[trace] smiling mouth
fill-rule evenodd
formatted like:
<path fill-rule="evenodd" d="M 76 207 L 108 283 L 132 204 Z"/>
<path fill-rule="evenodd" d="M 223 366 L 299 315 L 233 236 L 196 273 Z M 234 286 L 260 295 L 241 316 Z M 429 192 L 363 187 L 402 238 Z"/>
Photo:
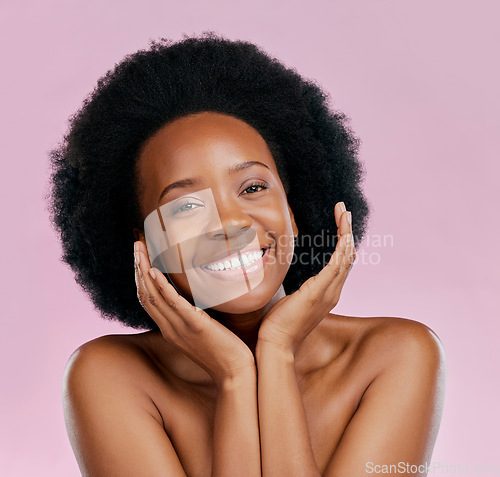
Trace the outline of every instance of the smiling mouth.
<path fill-rule="evenodd" d="M 256 262 L 261 260 L 265 253 L 269 250 L 270 246 L 257 250 L 244 252 L 240 252 L 219 260 L 217 260 L 201 267 L 203 269 L 209 270 L 213 272 L 223 272 L 227 270 L 239 270 L 248 268 Z M 241 262 L 239 261 L 241 256 Z"/>

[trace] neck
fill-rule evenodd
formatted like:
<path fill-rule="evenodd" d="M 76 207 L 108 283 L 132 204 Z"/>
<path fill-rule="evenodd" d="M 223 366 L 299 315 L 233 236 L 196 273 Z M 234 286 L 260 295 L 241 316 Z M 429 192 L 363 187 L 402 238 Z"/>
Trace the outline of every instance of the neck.
<path fill-rule="evenodd" d="M 247 313 L 238 314 L 226 313 L 213 310 L 210 310 L 209 314 L 235 334 L 245 343 L 254 355 L 257 342 L 259 329 L 262 321 L 272 307 L 282 298 L 286 295 L 282 284 L 270 301 L 263 307 Z"/>
<path fill-rule="evenodd" d="M 203 385 L 212 385 L 213 382 L 208 373 L 177 348 L 172 346 L 166 346 L 165 341 L 160 331 L 155 331 L 147 333 L 152 341 L 156 356 L 172 374 L 191 384 Z M 212 309 L 205 310 L 210 316 L 225 326 L 234 333 L 247 345 L 254 355 L 260 326 L 262 321 L 274 304 L 278 302 L 282 297 L 286 295 L 282 284 L 275 294 L 265 306 L 257 310 L 251 312 L 240 314 L 219 312 Z"/>

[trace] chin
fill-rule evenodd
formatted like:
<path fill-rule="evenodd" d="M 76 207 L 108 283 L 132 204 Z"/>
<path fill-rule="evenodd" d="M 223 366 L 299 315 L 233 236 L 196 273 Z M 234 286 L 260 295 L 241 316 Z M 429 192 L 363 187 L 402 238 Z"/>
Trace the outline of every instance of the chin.
<path fill-rule="evenodd" d="M 218 312 L 228 314 L 245 314 L 253 312 L 258 310 L 264 307 L 269 301 L 265 301 L 258 303 L 254 300 L 246 300 L 242 297 L 226 303 L 210 308 Z"/>
<path fill-rule="evenodd" d="M 233 314 L 244 314 L 259 310 L 267 305 L 271 301 L 277 290 L 273 291 L 263 291 L 259 292 L 257 288 L 241 296 L 229 301 L 210 308 L 220 313 Z"/>

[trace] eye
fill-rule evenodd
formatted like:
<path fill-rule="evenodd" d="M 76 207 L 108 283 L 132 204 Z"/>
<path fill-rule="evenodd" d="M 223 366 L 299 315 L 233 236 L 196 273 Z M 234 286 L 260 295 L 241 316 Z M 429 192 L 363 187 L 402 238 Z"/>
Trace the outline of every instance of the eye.
<path fill-rule="evenodd" d="M 202 206 L 203 205 L 191 202 L 188 202 L 173 210 L 171 214 L 174 215 L 178 213 L 186 212 Z"/>
<path fill-rule="evenodd" d="M 265 183 L 261 182 L 257 182 L 252 184 L 243 191 L 243 195 L 244 193 L 248 193 L 247 191 L 252 190 L 250 193 L 253 193 L 261 191 L 259 190 L 254 190 L 258 188 L 263 189 L 268 189 L 268 185 Z"/>

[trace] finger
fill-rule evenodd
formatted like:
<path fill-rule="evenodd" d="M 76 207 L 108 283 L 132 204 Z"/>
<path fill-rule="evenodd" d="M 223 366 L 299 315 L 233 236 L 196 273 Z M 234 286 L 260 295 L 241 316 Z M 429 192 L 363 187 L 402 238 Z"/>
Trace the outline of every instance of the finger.
<path fill-rule="evenodd" d="M 340 233 L 335 250 L 326 266 L 315 276 L 308 279 L 299 289 L 300 294 L 305 294 L 307 298 L 307 303 L 332 302 L 332 297 L 339 297 L 341 289 L 353 262 L 354 243 L 351 226 L 348 219 L 350 212 L 343 212 L 338 202 L 335 210 L 336 216 L 340 215 L 338 226 Z"/>
<path fill-rule="evenodd" d="M 339 236 L 334 252 L 330 258 L 325 268 L 328 272 L 327 274 L 330 280 L 334 279 L 337 276 L 341 273 L 342 266 L 345 260 L 345 256 L 348 251 L 348 233 L 343 233 Z M 342 213 L 341 225 L 344 230 L 345 226 L 344 222 L 347 222 L 347 218 L 346 213 Z"/>
<path fill-rule="evenodd" d="M 163 315 L 163 321 L 167 320 L 177 332 L 182 332 L 187 326 L 191 332 L 201 332 L 208 316 L 203 310 L 190 304 L 184 297 L 180 295 L 161 272 L 157 269 L 150 267 L 148 255 L 143 243 L 138 243 L 136 248 L 139 249 L 135 253 L 139 261 L 139 267 L 142 272 L 144 287 L 148 297 L 148 302 Z"/>
<path fill-rule="evenodd" d="M 346 220 L 349 224 L 348 239 L 349 245 L 348 243 L 347 249 L 344 260 L 347 272 L 351 269 L 356 259 L 356 251 L 354 239 L 354 234 L 352 230 L 352 214 L 349 210 L 347 214 Z"/>
<path fill-rule="evenodd" d="M 140 281 L 140 290 L 143 296 L 141 303 L 148 313 L 153 314 L 152 318 L 156 320 L 158 325 L 162 326 L 172 320 L 175 326 L 175 320 L 179 321 L 178 317 L 176 318 L 175 310 L 177 306 L 176 301 L 171 294 L 167 296 L 167 300 L 159 291 L 149 271 L 151 268 L 149 264 L 149 259 L 141 249 L 140 245 L 136 245 L 135 257 L 135 262 Z M 162 302 L 166 306 L 161 306 Z"/>
<path fill-rule="evenodd" d="M 342 236 L 338 242 L 335 251 L 332 255 L 327 265 L 316 275 L 308 279 L 299 289 L 300 294 L 305 294 L 306 300 L 308 304 L 314 304 L 321 302 L 326 304 L 331 302 L 331 287 L 335 288 L 338 284 L 342 265 L 347 246 L 347 236 Z"/>
<path fill-rule="evenodd" d="M 347 235 L 348 239 L 348 243 L 342 266 L 341 275 L 344 269 L 348 273 L 352 267 L 356 258 L 354 236 L 352 226 L 352 214 L 349 210 L 346 215 L 346 219 L 348 230 Z"/>
<path fill-rule="evenodd" d="M 143 267 L 146 271 L 149 267 L 149 257 L 144 258 L 140 252 L 142 243 L 139 241 L 134 242 L 134 261 L 136 272 L 136 284 L 138 288 L 138 297 L 141 304 L 149 314 L 149 296 L 147 287 L 146 282 L 144 278 Z"/>
<path fill-rule="evenodd" d="M 335 215 L 337 226 L 337 236 L 338 238 L 335 250 L 330 259 L 328 265 L 333 266 L 336 274 L 338 274 L 343 260 L 347 245 L 345 238 L 351 229 L 348 219 L 350 212 L 346 211 L 343 201 L 336 204 Z"/>
<path fill-rule="evenodd" d="M 335 221 L 336 223 L 337 228 L 338 228 L 341 220 L 341 216 L 342 214 L 346 209 L 344 202 L 337 202 L 334 208 Z"/>
<path fill-rule="evenodd" d="M 330 284 L 326 293 L 327 295 L 331 295 L 334 301 L 337 296 L 337 301 L 346 280 L 355 262 L 356 256 L 354 237 L 352 233 L 351 233 L 346 236 L 347 244 L 346 251 L 341 265 L 339 273 L 335 280 Z"/>
<path fill-rule="evenodd" d="M 339 240 L 343 240 L 345 245 L 342 249 L 343 250 L 341 266 L 342 267 L 345 261 L 346 257 L 351 251 L 351 242 L 353 237 L 352 226 L 352 215 L 350 211 L 347 211 L 342 214 L 341 221 L 339 225 Z"/>
<path fill-rule="evenodd" d="M 346 248 L 337 278 L 337 284 L 343 284 L 353 265 L 355 260 L 356 255 L 355 254 L 354 239 L 352 234 L 348 234 L 346 237 Z"/>
<path fill-rule="evenodd" d="M 136 279 L 137 293 L 138 299 L 141 305 L 148 314 L 155 322 L 158 325 L 164 336 L 172 329 L 170 324 L 160 312 L 153 305 L 150 301 L 150 296 L 146 286 L 143 274 L 138 264 L 136 259 L 134 259 L 135 273 Z"/>
<path fill-rule="evenodd" d="M 305 282 L 306 288 L 310 287 L 316 289 L 314 293 L 325 293 L 326 291 L 341 273 L 342 268 L 347 250 L 348 243 L 348 234 L 339 235 L 335 249 L 330 258 L 326 266 L 316 275 Z M 340 214 L 341 219 L 339 225 L 342 225 L 343 230 L 346 227 L 347 217 L 346 213 L 341 211 L 340 203 L 338 203 L 336 209 L 336 213 Z M 312 289 L 309 293 L 313 293 Z"/>
<path fill-rule="evenodd" d="M 138 261 L 137 259 L 136 252 L 134 252 L 134 261 L 135 275 L 135 279 L 137 290 L 138 298 L 141 305 L 147 312 L 147 296 L 146 289 L 143 276 L 141 271 L 138 265 Z"/>
<path fill-rule="evenodd" d="M 341 272 L 337 278 L 334 283 L 331 284 L 326 293 L 326 295 L 330 297 L 330 306 L 331 308 L 335 307 L 339 300 L 345 283 L 352 267 L 353 262 L 349 257 L 353 257 L 352 250 L 353 250 L 352 241 L 349 247 L 351 251 L 347 253 Z"/>
<path fill-rule="evenodd" d="M 148 271 L 150 267 L 151 268 L 148 251 L 146 246 L 145 245 L 142 241 L 136 241 L 134 244 L 134 251 L 139 253 L 135 256 L 139 258 L 140 264 L 143 265 Z"/>
<path fill-rule="evenodd" d="M 161 277 L 165 278 L 163 274 L 157 269 L 152 270 L 147 249 L 143 242 L 139 241 L 135 244 L 136 254 L 140 263 L 140 268 L 143 275 L 145 289 L 151 293 L 151 301 L 156 304 L 157 298 L 161 298 L 159 295 L 163 289 L 163 299 L 167 301 L 171 308 L 175 310 L 183 300 L 187 302 L 177 291 L 167 279 L 165 284 L 163 281 L 154 279 Z"/>
<path fill-rule="evenodd" d="M 353 238 L 352 225 L 352 215 L 350 211 L 347 211 L 342 214 L 342 216 L 339 228 L 339 240 L 344 239 L 344 245 L 342 259 L 342 265 L 346 255 L 348 255 L 350 251 L 350 247 L 349 242 Z"/>
<path fill-rule="evenodd" d="M 346 234 L 350 233 L 351 229 L 351 225 L 349 222 L 348 218 L 350 214 L 350 211 L 348 211 L 344 209 L 344 210 L 341 214 L 341 215 L 337 224 L 337 234 L 339 237 Z"/>
<path fill-rule="evenodd" d="M 165 301 L 165 297 L 159 292 L 149 272 L 151 268 L 146 248 L 142 242 L 139 241 L 134 244 L 134 250 L 135 262 L 138 273 L 140 283 L 140 287 L 138 291 L 139 300 L 144 308 L 159 327 L 164 337 L 168 336 L 173 337 L 172 331 L 179 329 L 179 326 L 183 326 L 182 320 L 176 312 L 176 300 L 174 296 L 178 299 L 184 299 L 171 287 L 173 291 L 168 297 L 168 302 Z M 171 301 L 171 307 L 167 304 Z M 162 275 L 158 272 L 156 273 Z"/>
<path fill-rule="evenodd" d="M 184 297 L 180 295 L 161 272 L 155 268 L 151 268 L 149 274 L 155 288 L 155 294 L 157 293 L 160 299 L 154 302 L 156 307 L 163 313 L 167 314 L 167 316 L 172 317 L 173 325 L 177 327 L 189 327 L 190 331 L 199 332 L 203 330 L 206 320 L 209 316 L 201 309 L 188 302 Z"/>
<path fill-rule="evenodd" d="M 325 292 L 326 296 L 332 296 L 338 287 L 342 288 L 348 273 L 354 262 L 355 255 L 354 248 L 354 243 L 351 224 L 352 220 L 352 215 L 350 211 L 342 212 L 339 228 L 340 234 L 335 251 L 325 269 L 330 271 L 326 275 L 326 288 Z"/>

